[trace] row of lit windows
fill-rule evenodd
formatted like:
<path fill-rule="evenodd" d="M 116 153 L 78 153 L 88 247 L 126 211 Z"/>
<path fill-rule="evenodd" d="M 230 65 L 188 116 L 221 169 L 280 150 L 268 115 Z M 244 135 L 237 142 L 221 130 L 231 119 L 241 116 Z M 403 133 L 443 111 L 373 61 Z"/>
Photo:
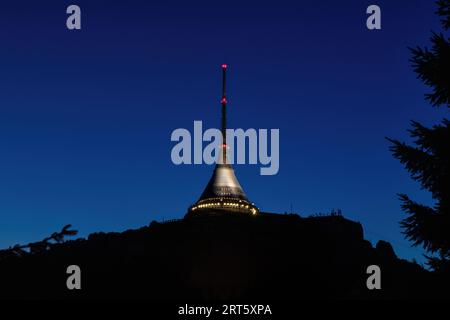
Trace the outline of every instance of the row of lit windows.
<path fill-rule="evenodd" d="M 193 211 L 197 209 L 207 208 L 224 206 L 228 207 L 243 208 L 248 209 L 249 207 L 249 205 L 245 205 L 243 204 L 226 202 L 224 203 L 217 202 L 215 203 L 208 203 L 200 204 L 192 208 Z M 258 211 L 254 208 L 251 208 L 250 211 L 252 214 L 256 214 L 257 212 Z"/>
<path fill-rule="evenodd" d="M 216 203 L 210 203 L 200 204 L 197 206 L 192 208 L 193 210 L 197 208 L 204 208 L 211 207 L 224 206 L 235 207 L 239 207 L 248 209 L 250 205 L 246 205 L 237 203 L 227 203 L 229 202 L 222 203 L 218 202 Z"/>

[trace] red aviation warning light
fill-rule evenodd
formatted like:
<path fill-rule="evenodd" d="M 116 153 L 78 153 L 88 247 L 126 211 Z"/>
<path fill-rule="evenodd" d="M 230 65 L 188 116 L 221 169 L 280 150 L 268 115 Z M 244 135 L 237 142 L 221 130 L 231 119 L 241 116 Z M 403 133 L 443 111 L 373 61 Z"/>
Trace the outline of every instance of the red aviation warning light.
<path fill-rule="evenodd" d="M 222 94 L 221 103 L 224 107 L 227 103 L 226 92 L 226 78 L 227 64 L 223 64 L 221 65 L 222 71 Z"/>

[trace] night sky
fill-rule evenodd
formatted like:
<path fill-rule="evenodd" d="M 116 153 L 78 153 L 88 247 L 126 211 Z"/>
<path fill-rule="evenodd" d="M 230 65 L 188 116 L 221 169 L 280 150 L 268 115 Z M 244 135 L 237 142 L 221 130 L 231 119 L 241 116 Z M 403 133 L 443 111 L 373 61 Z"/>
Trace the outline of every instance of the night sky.
<path fill-rule="evenodd" d="M 145 225 L 154 220 L 181 218 L 188 207 L 198 199 L 212 172 L 208 165 L 176 166 L 171 162 L 171 132 L 178 127 L 193 130 L 193 120 L 203 120 L 204 127 L 218 127 L 220 118 L 221 63 L 229 64 L 229 126 L 235 128 L 280 128 L 280 172 L 274 176 L 260 176 L 259 165 L 235 165 L 235 171 L 247 195 L 264 211 L 277 212 L 293 211 L 305 216 L 340 208 L 344 215 L 363 224 L 366 238 L 374 243 L 380 239 L 390 241 L 401 257 L 423 261 L 421 249 L 411 248 L 401 233 L 399 222 L 405 216 L 395 193 L 406 193 L 416 200 L 431 204 L 430 195 L 420 189 L 389 151 L 386 136 L 409 141 L 407 131 L 411 119 L 430 125 L 439 121 L 445 113 L 428 106 L 423 97 L 427 90 L 410 68 L 408 46 L 428 45 L 431 30 L 440 31 L 434 3 L 430 0 L 374 1 L 259 1 L 254 3 L 239 1 L 68 1 L 2 1 L 0 14 L 0 248 L 41 239 L 69 222 L 84 236 L 96 231 L 120 231 Z M 382 12 L 382 31 L 369 31 L 366 27 L 366 7 L 371 4 L 380 5 Z M 78 4 L 82 11 L 82 30 L 69 32 L 66 27 L 66 6 Z"/>

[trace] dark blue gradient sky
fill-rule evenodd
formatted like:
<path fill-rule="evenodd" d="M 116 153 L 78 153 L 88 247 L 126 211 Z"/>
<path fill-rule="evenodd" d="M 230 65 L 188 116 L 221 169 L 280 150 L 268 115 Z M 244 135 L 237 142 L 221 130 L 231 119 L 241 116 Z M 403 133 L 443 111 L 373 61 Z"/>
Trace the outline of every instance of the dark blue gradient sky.
<path fill-rule="evenodd" d="M 220 63 L 229 63 L 229 121 L 232 128 L 280 128 L 280 170 L 277 176 L 259 176 L 259 166 L 234 166 L 247 195 L 264 211 L 289 212 L 291 202 L 294 210 L 303 216 L 340 207 L 348 218 L 363 222 L 368 240 L 384 239 L 392 242 L 401 257 L 420 259 L 421 251 L 410 247 L 397 223 L 404 217 L 395 193 L 403 192 L 420 201 L 431 201 L 389 152 L 385 136 L 409 140 L 407 135 L 408 121 L 414 119 L 429 125 L 443 118 L 443 111 L 434 110 L 422 99 L 426 89 L 411 70 L 407 46 L 426 45 L 432 29 L 440 31 L 433 2 L 429 0 L 397 1 L 259 1 L 254 3 L 239 1 L 70 1 L 2 1 L 0 14 L 0 247 L 37 240 L 71 222 L 83 236 L 95 231 L 118 231 L 142 226 L 153 220 L 179 218 L 198 197 L 209 179 L 212 168 L 205 165 L 176 166 L 171 163 L 171 131 L 180 127 L 192 129 L 194 120 L 203 120 L 205 128 L 219 126 Z M 382 9 L 382 31 L 370 32 L 365 27 L 366 7 L 377 3 Z M 82 31 L 68 31 L 65 26 L 67 5 L 76 3 L 82 8 Z"/>

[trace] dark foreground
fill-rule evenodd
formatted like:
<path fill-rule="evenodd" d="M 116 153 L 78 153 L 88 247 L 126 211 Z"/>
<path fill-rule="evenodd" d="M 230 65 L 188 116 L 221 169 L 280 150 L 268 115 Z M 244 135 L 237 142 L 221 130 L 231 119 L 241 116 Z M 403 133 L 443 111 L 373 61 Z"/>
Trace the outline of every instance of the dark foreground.
<path fill-rule="evenodd" d="M 294 215 L 261 214 L 257 216 L 230 215 L 205 216 L 164 223 L 152 222 L 149 226 L 120 233 L 98 233 L 90 235 L 87 240 L 80 239 L 55 245 L 44 252 L 17 257 L 9 257 L 0 261 L 0 298 L 131 298 L 188 301 L 197 300 L 247 299 L 264 301 L 285 299 L 322 298 L 350 299 L 447 298 L 446 281 L 440 276 L 424 270 L 418 265 L 397 258 L 389 243 L 380 241 L 375 248 L 364 239 L 362 226 L 339 216 L 304 218 Z M 66 286 L 67 275 L 66 270 L 69 265 L 78 265 L 81 269 L 82 289 L 69 291 Z M 367 266 L 376 264 L 381 268 L 381 290 L 367 290 Z"/>

